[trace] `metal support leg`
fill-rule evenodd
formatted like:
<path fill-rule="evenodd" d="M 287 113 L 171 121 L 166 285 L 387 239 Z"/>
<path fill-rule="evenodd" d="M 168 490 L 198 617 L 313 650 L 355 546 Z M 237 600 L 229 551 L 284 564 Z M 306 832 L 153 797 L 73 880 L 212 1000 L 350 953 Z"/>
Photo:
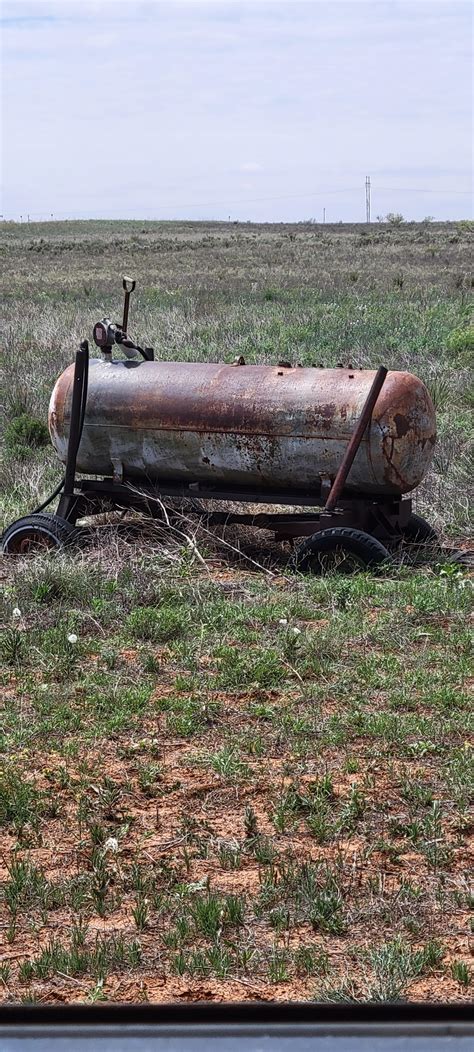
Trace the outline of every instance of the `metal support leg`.
<path fill-rule="evenodd" d="M 74 493 L 77 455 L 80 443 L 87 390 L 87 382 L 89 351 L 88 342 L 84 340 L 76 354 L 73 384 L 71 412 L 64 488 L 58 507 L 58 515 L 71 521 L 73 518 L 72 511 L 75 501 Z"/>

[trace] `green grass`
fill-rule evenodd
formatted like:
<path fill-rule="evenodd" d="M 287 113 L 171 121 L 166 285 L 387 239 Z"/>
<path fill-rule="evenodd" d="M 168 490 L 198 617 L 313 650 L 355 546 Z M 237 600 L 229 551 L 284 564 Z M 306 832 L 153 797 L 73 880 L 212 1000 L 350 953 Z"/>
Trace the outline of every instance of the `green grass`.
<path fill-rule="evenodd" d="M 5 1001 L 84 1000 L 156 1000 L 214 993 L 219 996 L 374 1000 L 468 998 L 473 977 L 463 948 L 469 935 L 468 846 L 472 829 L 471 580 L 466 568 L 437 559 L 421 568 L 393 567 L 382 576 L 312 578 L 291 575 L 280 564 L 261 571 L 205 536 L 196 540 L 204 564 L 181 537 L 165 543 L 151 531 L 137 541 L 109 527 L 83 551 L 4 563 L 0 603 L 1 631 L 0 825 L 5 871 L 0 894 L 0 920 L 7 944 L 0 980 Z M 54 377 L 71 358 L 78 339 L 105 310 L 118 312 L 117 257 L 139 280 L 133 327 L 167 357 L 263 360 L 340 361 L 408 367 L 427 379 L 438 406 L 441 439 L 432 471 L 417 499 L 419 509 L 448 535 L 466 535 L 465 463 L 469 437 L 466 344 L 469 228 L 452 224 L 386 229 L 93 223 L 3 228 L 3 252 L 11 273 L 5 313 L 10 364 L 5 400 L 9 445 L 1 473 L 4 523 L 29 509 L 59 478 L 53 456 L 36 441 Z"/>
<path fill-rule="evenodd" d="M 3 979 L 7 997 L 48 996 L 52 977 L 73 976 L 88 997 L 96 989 L 119 998 L 122 974 L 152 990 L 154 974 L 164 974 L 167 983 L 208 981 L 275 989 L 277 994 L 382 999 L 408 996 L 421 975 L 452 996 L 462 996 L 470 981 L 452 929 L 465 923 L 464 865 L 470 828 L 469 811 L 472 777 L 469 638 L 465 625 L 473 602 L 469 578 L 462 574 L 398 571 L 392 578 L 311 579 L 235 573 L 231 581 L 210 580 L 200 568 L 171 578 L 157 558 L 129 549 L 106 564 L 83 556 L 47 556 L 11 566 L 3 600 L 6 637 L 2 682 L 4 694 L 0 815 L 9 865 L 1 907 L 12 959 Z M 86 932 L 81 948 L 57 932 L 58 917 Z M 285 657 L 292 627 L 298 627 L 298 647 Z M 105 600 L 109 614 L 104 631 L 96 615 Z M 54 862 L 58 843 L 67 861 L 63 873 Z M 94 935 L 97 919 L 107 924 L 107 938 Z M 41 937 L 41 948 L 32 952 L 31 933 Z M 11 651 L 12 626 L 22 646 Z M 434 940 L 440 949 L 428 959 L 426 949 Z"/>
<path fill-rule="evenodd" d="M 9 368 L 4 397 L 6 440 L 0 482 L 3 498 L 0 527 L 33 507 L 53 488 L 61 473 L 51 449 L 42 447 L 49 395 L 57 375 L 73 359 L 74 349 L 102 315 L 119 316 L 121 294 L 116 269 L 132 272 L 138 282 L 131 313 L 132 332 L 155 347 L 157 356 L 165 359 L 231 361 L 242 353 L 248 362 L 295 361 L 333 366 L 340 362 L 372 367 L 380 364 L 417 373 L 429 386 L 437 408 L 439 439 L 432 470 L 419 491 L 418 508 L 439 528 L 459 537 L 470 524 L 465 491 L 469 485 L 472 435 L 472 397 L 469 380 L 472 361 L 471 261 L 473 232 L 471 223 L 405 224 L 398 228 L 353 226 L 204 224 L 73 222 L 61 224 L 3 224 L 0 252 L 10 274 L 3 304 L 3 343 Z"/>

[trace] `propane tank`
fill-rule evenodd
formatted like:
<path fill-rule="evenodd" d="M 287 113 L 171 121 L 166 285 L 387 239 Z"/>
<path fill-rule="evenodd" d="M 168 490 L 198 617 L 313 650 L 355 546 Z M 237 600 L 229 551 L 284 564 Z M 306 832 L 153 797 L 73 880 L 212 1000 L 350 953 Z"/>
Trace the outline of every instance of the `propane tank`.
<path fill-rule="evenodd" d="M 170 480 L 247 487 L 259 490 L 314 491 L 316 498 L 323 484 L 334 478 L 354 427 L 359 418 L 375 375 L 372 370 L 337 369 L 151 361 L 90 360 L 88 396 L 83 429 L 77 459 L 78 473 L 109 476 L 129 482 Z M 379 496 L 398 496 L 414 489 L 425 476 L 431 460 L 436 437 L 435 410 L 424 384 L 411 373 L 391 371 L 387 376 L 346 483 L 347 492 Z M 52 393 L 49 411 L 51 440 L 60 460 L 66 462 L 74 367 L 70 365 L 59 378 Z"/>

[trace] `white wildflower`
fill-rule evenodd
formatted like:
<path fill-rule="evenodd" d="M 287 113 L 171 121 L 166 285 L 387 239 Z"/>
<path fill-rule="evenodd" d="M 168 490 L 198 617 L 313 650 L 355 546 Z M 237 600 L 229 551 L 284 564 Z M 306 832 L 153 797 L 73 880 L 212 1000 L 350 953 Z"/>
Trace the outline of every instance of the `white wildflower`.
<path fill-rule="evenodd" d="M 12 616 L 14 620 L 18 620 L 22 617 L 21 610 L 17 607 L 15 607 L 12 612 Z"/>
<path fill-rule="evenodd" d="M 78 636 L 74 633 L 70 633 L 69 635 L 68 633 L 67 639 L 70 644 L 76 644 L 78 640 Z"/>
<path fill-rule="evenodd" d="M 299 628 L 295 627 L 293 629 L 293 634 L 297 636 L 301 634 L 301 630 Z"/>
<path fill-rule="evenodd" d="M 104 851 L 106 852 L 108 851 L 112 853 L 117 853 L 118 849 L 118 839 L 114 837 L 110 837 L 105 840 L 104 846 Z"/>
<path fill-rule="evenodd" d="M 283 618 L 279 620 L 279 624 L 283 626 L 287 626 L 288 624 L 288 620 L 285 618 Z"/>

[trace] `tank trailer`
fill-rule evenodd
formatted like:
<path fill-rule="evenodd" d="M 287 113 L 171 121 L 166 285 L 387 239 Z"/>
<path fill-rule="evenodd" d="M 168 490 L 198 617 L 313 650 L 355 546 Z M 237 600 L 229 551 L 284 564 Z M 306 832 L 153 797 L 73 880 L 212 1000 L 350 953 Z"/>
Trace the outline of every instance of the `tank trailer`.
<path fill-rule="evenodd" d="M 49 429 L 53 446 L 66 471 L 54 493 L 35 512 L 9 525 L 2 538 L 2 551 L 18 555 L 42 548 L 57 548 L 80 538 L 77 521 L 115 509 L 134 509 L 160 519 L 165 498 L 199 498 L 200 511 L 208 523 L 244 523 L 273 532 L 276 539 L 293 542 L 292 567 L 297 570 L 318 572 L 330 565 L 345 569 L 365 568 L 386 562 L 392 549 L 403 543 L 431 543 L 437 538 L 431 527 L 412 511 L 411 493 L 427 475 L 436 439 L 435 409 L 424 384 L 413 374 L 385 369 L 303 367 L 284 362 L 273 365 L 247 365 L 241 356 L 231 364 L 155 360 L 154 349 L 137 345 L 128 335 L 129 303 L 136 282 L 123 278 L 124 308 L 121 324 L 105 319 L 95 324 L 92 336 L 101 356 L 90 357 L 88 340 L 82 341 L 74 362 L 58 377 L 49 404 Z M 212 511 L 213 500 L 277 506 L 276 512 Z M 43 511 L 59 495 L 56 514 Z M 113 352 L 116 347 L 124 353 L 119 359 Z"/>

